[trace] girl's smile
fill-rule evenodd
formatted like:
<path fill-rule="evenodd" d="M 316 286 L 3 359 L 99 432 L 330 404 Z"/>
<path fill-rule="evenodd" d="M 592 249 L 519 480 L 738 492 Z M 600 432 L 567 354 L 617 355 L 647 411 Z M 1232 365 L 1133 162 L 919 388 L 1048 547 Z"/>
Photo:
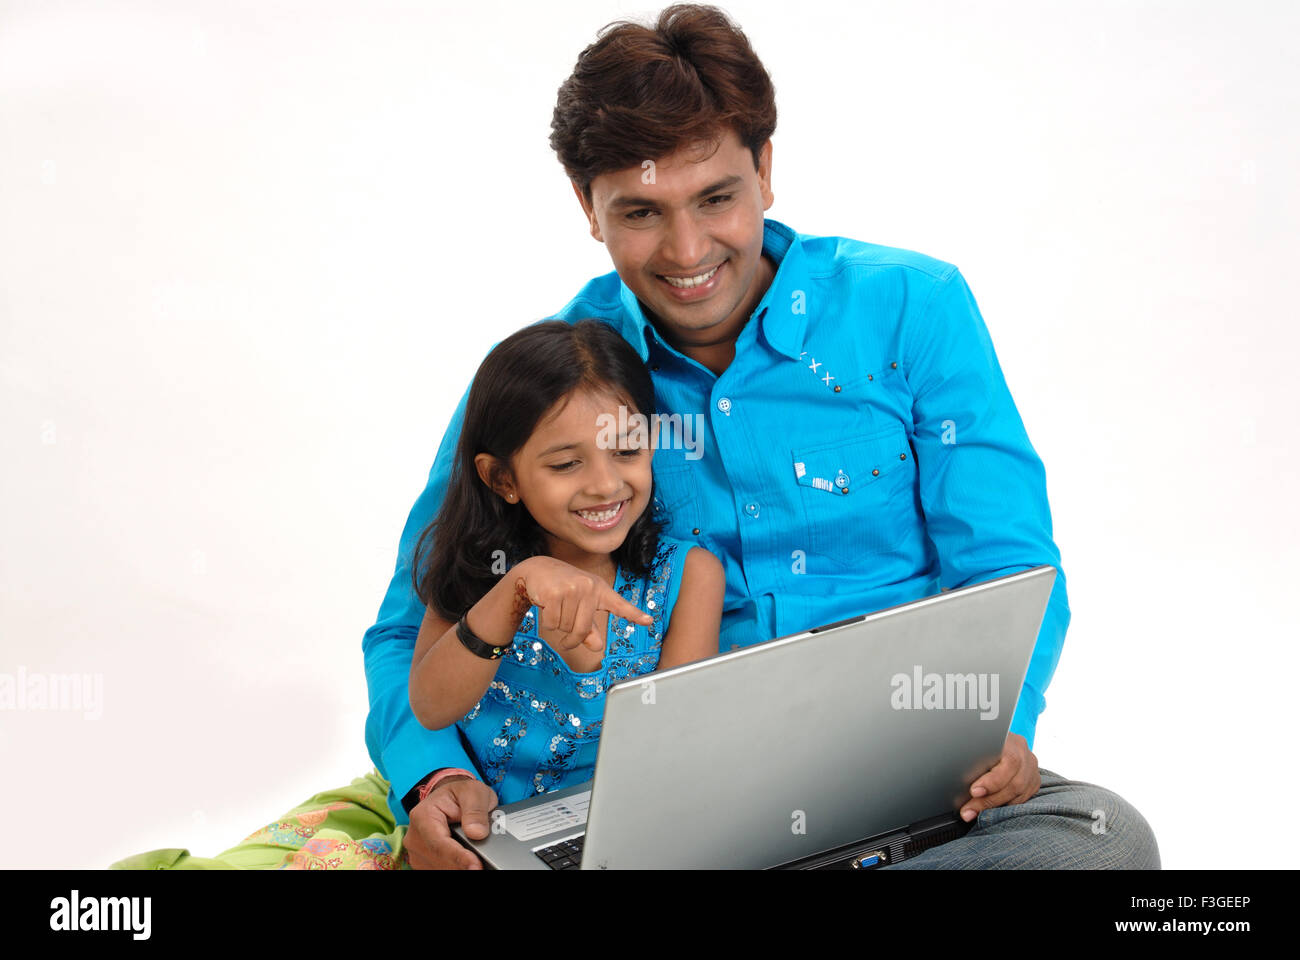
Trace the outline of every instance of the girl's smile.
<path fill-rule="evenodd" d="M 612 528 L 620 523 L 625 513 L 625 507 L 631 500 L 625 499 L 612 504 L 574 511 L 587 526 L 594 530 L 602 531 Z"/>

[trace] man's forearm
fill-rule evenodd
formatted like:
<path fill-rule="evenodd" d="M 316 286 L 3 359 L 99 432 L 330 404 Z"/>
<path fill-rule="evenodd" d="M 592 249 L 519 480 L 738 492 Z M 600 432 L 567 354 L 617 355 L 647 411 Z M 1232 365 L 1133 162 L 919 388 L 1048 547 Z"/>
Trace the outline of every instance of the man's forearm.
<path fill-rule="evenodd" d="M 1053 537 L 1044 466 L 1033 448 L 999 366 L 990 335 L 966 282 L 954 267 L 937 281 L 919 316 L 905 325 L 903 353 L 908 385 L 913 390 L 914 446 L 927 531 L 938 552 L 944 587 L 958 587 L 1043 564 L 1056 566 L 1058 573 L 1010 727 L 1033 745 L 1037 719 L 1061 652 L 1070 615 L 1060 554 Z"/>
<path fill-rule="evenodd" d="M 380 773 L 390 782 L 392 792 L 389 799 L 394 815 L 400 817 L 404 809 L 400 802 L 418 782 L 434 770 L 444 767 L 474 768 L 454 727 L 430 730 L 421 725 L 410 708 L 408 679 L 415 641 L 409 629 L 396 628 L 382 620 L 367 632 L 363 645 L 370 705 L 365 734 L 367 748 Z"/>

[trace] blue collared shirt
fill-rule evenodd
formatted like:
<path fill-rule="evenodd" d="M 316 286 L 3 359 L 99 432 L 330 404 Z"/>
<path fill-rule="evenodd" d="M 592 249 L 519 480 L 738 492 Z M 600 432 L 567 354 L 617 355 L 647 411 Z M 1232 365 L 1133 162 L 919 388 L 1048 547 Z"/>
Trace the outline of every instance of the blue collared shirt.
<path fill-rule="evenodd" d="M 1043 465 L 1032 448 L 1003 376 L 988 332 L 967 284 L 955 267 L 917 253 L 840 238 L 802 235 L 771 219 L 765 221 L 764 253 L 779 265 L 770 286 L 736 340 L 734 360 L 719 376 L 666 343 L 615 271 L 593 280 L 554 318 L 600 317 L 616 326 L 652 369 L 661 434 L 654 461 L 657 496 L 669 519 L 668 534 L 709 548 L 724 564 L 727 582 L 719 650 L 745 646 L 1046 563 L 1059 571 L 1011 726 L 1033 746 L 1036 722 L 1060 654 L 1070 614 L 1058 549 L 1053 540 Z M 363 643 L 371 703 L 365 738 L 372 758 L 392 786 L 390 806 L 400 822 L 407 822 L 399 798 L 436 767 L 473 768 L 453 728 L 429 732 L 411 714 L 406 686 L 423 608 L 410 587 L 410 555 L 415 539 L 442 503 L 469 390 L 444 434 L 426 489 L 408 517 L 393 582 Z"/>

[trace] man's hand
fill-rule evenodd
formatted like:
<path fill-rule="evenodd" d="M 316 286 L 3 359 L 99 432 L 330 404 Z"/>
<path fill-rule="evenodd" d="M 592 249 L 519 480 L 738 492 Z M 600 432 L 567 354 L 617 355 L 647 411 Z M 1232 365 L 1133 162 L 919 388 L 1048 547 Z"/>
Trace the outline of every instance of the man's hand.
<path fill-rule="evenodd" d="M 461 822 L 467 835 L 473 839 L 485 839 L 489 833 L 489 813 L 498 806 L 498 797 L 492 789 L 478 780 L 463 775 L 444 778 L 412 811 L 405 840 L 409 863 L 413 869 L 484 869 L 481 860 L 474 852 L 461 844 L 451 833 L 451 825 Z"/>
<path fill-rule="evenodd" d="M 1036 794 L 1041 784 L 1038 762 L 1034 754 L 1029 749 L 1025 737 L 1011 732 L 1005 741 L 1001 759 L 992 769 L 974 782 L 971 787 L 972 799 L 961 808 L 961 818 L 968 822 L 974 820 L 980 811 L 1005 805 L 1023 803 Z"/>

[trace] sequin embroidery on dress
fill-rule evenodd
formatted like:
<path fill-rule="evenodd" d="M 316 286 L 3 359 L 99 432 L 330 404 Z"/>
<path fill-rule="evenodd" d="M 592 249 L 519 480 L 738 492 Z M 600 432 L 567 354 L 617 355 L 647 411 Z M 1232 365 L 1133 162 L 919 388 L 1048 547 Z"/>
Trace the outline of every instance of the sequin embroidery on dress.
<path fill-rule="evenodd" d="M 596 671 L 577 673 L 537 634 L 537 607 L 529 608 L 516 634 L 513 649 L 502 658 L 494 679 L 481 699 L 457 724 L 474 755 L 487 785 L 495 790 L 503 804 L 581 782 L 593 775 L 606 689 L 616 682 L 655 671 L 676 591 L 674 569 L 692 545 L 663 536 L 648 577 L 635 577 L 618 568 L 615 588 L 622 597 L 652 615 L 652 625 L 631 624 L 624 618 L 609 614 L 604 660 Z"/>

